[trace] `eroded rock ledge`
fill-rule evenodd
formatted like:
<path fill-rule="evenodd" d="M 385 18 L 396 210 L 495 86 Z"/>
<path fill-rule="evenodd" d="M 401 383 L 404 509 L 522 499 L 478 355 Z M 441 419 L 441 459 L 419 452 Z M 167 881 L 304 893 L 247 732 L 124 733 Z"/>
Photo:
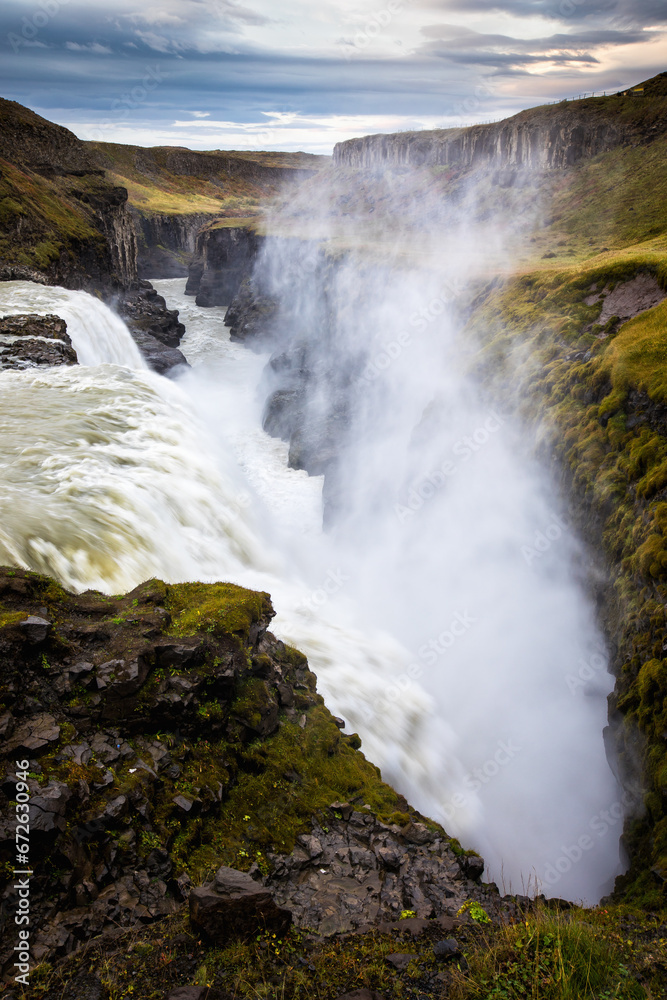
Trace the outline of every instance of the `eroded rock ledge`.
<path fill-rule="evenodd" d="M 78 364 L 78 358 L 68 334 L 66 321 L 55 315 L 18 314 L 0 318 L 0 370 L 8 369 L 23 370 L 38 367 L 46 367 Z"/>
<path fill-rule="evenodd" d="M 358 736 L 345 736 L 324 706 L 305 658 L 267 631 L 273 612 L 268 596 L 228 584 L 170 586 L 152 580 L 120 599 L 93 592 L 71 595 L 48 578 L 16 569 L 0 569 L 0 655 L 5 666 L 0 684 L 0 736 L 3 754 L 0 799 L 1 922 L 12 924 L 16 902 L 10 871 L 15 850 L 12 802 L 16 795 L 16 760 L 29 759 L 32 882 L 33 956 L 36 962 L 63 958 L 94 938 L 110 943 L 129 928 L 150 924 L 183 908 L 194 886 L 221 865 L 248 872 L 298 924 L 326 933 L 364 928 L 412 909 L 422 919 L 454 913 L 467 899 L 481 899 L 492 910 L 500 905 L 498 893 L 479 884 L 484 862 L 474 853 L 466 853 L 438 825 L 424 819 L 387 785 L 360 751 Z M 12 965 L 12 934 L 5 934 L 0 961 L 6 974 Z"/>

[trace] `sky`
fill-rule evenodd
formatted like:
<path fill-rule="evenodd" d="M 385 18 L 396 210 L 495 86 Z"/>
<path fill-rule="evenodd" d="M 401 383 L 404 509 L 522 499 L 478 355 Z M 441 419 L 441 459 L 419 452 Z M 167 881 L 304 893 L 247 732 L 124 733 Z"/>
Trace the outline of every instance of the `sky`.
<path fill-rule="evenodd" d="M 337 141 L 371 133 L 452 126 L 497 120 L 525 108 L 586 93 L 622 90 L 667 69 L 667 0 L 283 0 L 87 0 L 3 0 L 0 10 L 2 96 L 17 101 L 86 138 L 146 145 L 178 145 L 198 149 L 283 149 L 329 154 Z"/>

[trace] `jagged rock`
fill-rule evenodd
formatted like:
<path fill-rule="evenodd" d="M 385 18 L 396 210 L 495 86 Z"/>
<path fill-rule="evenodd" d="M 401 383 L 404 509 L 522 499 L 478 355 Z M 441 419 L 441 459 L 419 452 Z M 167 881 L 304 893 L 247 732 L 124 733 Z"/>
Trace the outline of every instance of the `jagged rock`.
<path fill-rule="evenodd" d="M 183 366 L 188 367 L 185 357 L 177 348 L 185 331 L 184 325 L 178 320 L 178 310 L 169 310 L 163 297 L 158 295 L 148 281 L 141 281 L 139 289 L 126 292 L 118 301 L 117 308 L 120 314 L 127 324 L 134 339 L 150 367 L 160 374 L 166 374 L 176 368 Z"/>
<path fill-rule="evenodd" d="M 71 796 L 71 792 L 66 784 L 56 781 L 51 781 L 37 794 L 32 796 L 30 800 L 30 827 L 32 831 L 38 831 L 46 833 L 65 829 L 65 816 L 67 804 Z"/>
<path fill-rule="evenodd" d="M 52 626 L 50 622 L 38 616 L 30 616 L 20 623 L 20 627 L 26 636 L 29 642 L 37 644 L 45 641 L 51 630 Z"/>
<path fill-rule="evenodd" d="M 268 930 L 277 934 L 284 934 L 292 922 L 292 914 L 288 909 L 277 906 L 270 891 L 252 880 L 250 876 L 230 868 L 221 867 L 216 874 L 214 882 L 192 890 L 189 897 L 190 920 L 219 946 L 223 946 L 230 940 L 237 937 L 245 938 L 253 935 L 259 930 Z"/>
<path fill-rule="evenodd" d="M 449 911 L 458 909 L 471 897 L 485 898 L 461 869 L 457 856 L 447 842 L 431 837 L 426 844 L 410 843 L 398 829 L 386 826 L 367 813 L 353 812 L 348 821 L 334 817 L 327 822 L 327 831 L 314 822 L 311 836 L 301 836 L 292 855 L 269 855 L 275 869 L 266 881 L 277 903 L 290 909 L 297 927 L 317 927 L 320 934 L 344 933 L 382 921 L 382 926 L 406 931 L 414 929 L 410 921 L 397 920 L 404 909 L 414 909 L 418 918 L 414 926 L 418 934 L 423 927 L 422 921 L 434 917 L 450 920 Z M 392 868 L 385 864 L 386 858 L 392 859 Z"/>
<path fill-rule="evenodd" d="M 459 863 L 465 875 L 473 881 L 478 881 L 483 875 L 485 867 L 484 859 L 478 855 L 474 854 L 467 854 L 459 856 Z"/>
<path fill-rule="evenodd" d="M 78 359 L 67 331 L 66 322 L 58 316 L 52 315 L 21 314 L 8 316 L 0 319 L 0 369 L 23 369 L 27 368 L 78 364 Z"/>
<path fill-rule="evenodd" d="M 239 289 L 254 260 L 263 241 L 253 230 L 243 227 L 228 227 L 202 230 L 197 237 L 194 259 L 191 266 L 186 294 L 195 294 L 197 306 L 229 306 Z"/>
<path fill-rule="evenodd" d="M 8 745 L 9 750 L 15 752 L 25 751 L 31 754 L 39 753 L 47 749 L 50 744 L 56 742 L 60 736 L 60 728 L 53 716 L 47 713 L 40 714 L 21 724 L 12 737 Z"/>
<path fill-rule="evenodd" d="M 108 819 L 118 819 L 127 813 L 128 805 L 128 801 L 126 796 L 122 795 L 111 800 L 107 805 L 104 811 L 104 817 Z"/>

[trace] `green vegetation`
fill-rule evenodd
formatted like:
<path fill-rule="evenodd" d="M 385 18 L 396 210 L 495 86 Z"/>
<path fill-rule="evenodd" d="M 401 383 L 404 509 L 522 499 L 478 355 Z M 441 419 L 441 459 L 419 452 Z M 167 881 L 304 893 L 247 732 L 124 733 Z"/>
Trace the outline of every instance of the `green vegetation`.
<path fill-rule="evenodd" d="M 73 260 L 82 247 L 87 246 L 92 259 L 103 260 L 107 252 L 105 237 L 95 226 L 90 214 L 83 208 L 79 195 L 84 190 L 94 191 L 100 181 L 77 177 L 76 193 L 73 184 L 63 179 L 47 179 L 0 159 L 0 261 L 46 270 L 59 261 L 62 255 Z"/>
<path fill-rule="evenodd" d="M 664 1000 L 667 964 L 667 946 L 664 923 L 617 908 L 559 911 L 538 904 L 505 924 L 483 925 L 465 922 L 454 931 L 463 953 L 462 960 L 446 964 L 436 961 L 432 945 L 443 936 L 434 925 L 419 937 L 373 932 L 324 939 L 294 928 L 283 938 L 260 932 L 253 942 L 234 942 L 221 950 L 193 937 L 187 919 L 181 914 L 144 929 L 127 932 L 109 955 L 95 943 L 56 970 L 41 965 L 32 976 L 35 1000 L 55 1000 L 75 975 L 93 968 L 102 982 L 104 1000 L 122 1000 L 134 996 L 146 1000 L 162 1000 L 171 990 L 183 985 L 206 985 L 238 1000 L 277 998 L 281 1000 L 327 1000 L 361 988 L 375 990 L 389 1000 L 440 1000 L 444 995 L 456 1000 Z M 397 953 L 413 956 L 406 970 L 398 973 L 387 961 L 387 956 Z"/>
<path fill-rule="evenodd" d="M 250 591 L 236 585 L 223 583 L 213 584 L 192 583 L 167 587 L 166 607 L 172 617 L 171 634 L 190 635 L 205 632 L 218 634 L 231 633 L 243 635 L 246 639 L 251 625 L 272 614 L 269 595 Z"/>
<path fill-rule="evenodd" d="M 108 171 L 111 179 L 128 190 L 129 204 L 142 215 L 166 215 L 207 214 L 222 220 L 234 220 L 236 226 L 258 215 L 263 204 L 276 193 L 282 182 L 292 178 L 297 170 L 318 170 L 329 158 L 300 153 L 217 151 L 199 152 L 177 147 L 154 147 L 149 149 L 113 143 L 97 142 L 86 144 L 99 164 Z"/>
<path fill-rule="evenodd" d="M 660 966 L 653 977 L 659 992 L 647 993 L 630 970 L 633 957 L 633 942 L 622 936 L 620 915 L 607 910 L 559 912 L 539 906 L 518 922 L 480 932 L 468 954 L 469 970 L 465 972 L 456 971 L 450 995 L 453 1000 L 538 1000 L 641 1000 L 646 996 L 663 996 L 664 982 L 660 982 Z M 664 939 L 656 942 L 660 965 L 667 955 Z"/>

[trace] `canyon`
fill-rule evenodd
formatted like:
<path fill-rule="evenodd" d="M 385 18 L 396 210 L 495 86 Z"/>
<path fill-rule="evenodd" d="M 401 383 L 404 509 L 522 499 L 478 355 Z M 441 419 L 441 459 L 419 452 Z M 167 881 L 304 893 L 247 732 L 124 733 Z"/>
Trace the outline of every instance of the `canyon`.
<path fill-rule="evenodd" d="M 115 183 L 118 171 L 66 131 L 3 101 L 0 277 L 10 282 L 95 292 L 125 319 L 147 365 L 176 379 L 200 362 L 192 345 L 182 354 L 184 305 L 146 279 L 185 279 L 185 294 L 222 322 L 236 345 L 257 353 L 263 426 L 296 476 L 323 478 L 323 517 L 345 572 L 358 574 L 349 592 L 380 622 L 406 622 L 404 636 L 426 638 L 432 595 L 412 577 L 408 550 L 429 563 L 417 521 L 446 536 L 439 506 L 456 493 L 457 463 L 480 454 L 487 463 L 504 445 L 496 430 L 521 426 L 513 477 L 520 482 L 531 462 L 549 470 L 542 482 L 546 496 L 517 531 L 518 560 L 509 573 L 530 618 L 550 617 L 529 602 L 557 579 L 592 611 L 578 647 L 579 621 L 550 646 L 559 648 L 563 664 L 532 652 L 530 661 L 539 677 L 558 676 L 557 703 L 575 715 L 579 696 L 591 707 L 590 723 L 603 728 L 610 783 L 600 803 L 577 775 L 597 829 L 622 834 L 627 857 L 602 911 L 619 905 L 658 915 L 664 908 L 665 387 L 662 368 L 667 270 L 664 261 L 666 73 L 644 84 L 644 97 L 612 96 L 527 111 L 503 124 L 420 134 L 373 136 L 338 146 L 318 171 L 256 163 L 246 171 L 239 157 L 167 152 L 158 166 L 207 185 L 231 174 L 252 184 L 267 182 L 274 200 L 282 170 L 294 173 L 269 212 L 249 218 L 208 212 L 148 211 Z M 341 936 L 341 954 L 379 933 L 387 955 L 413 919 L 415 941 L 404 944 L 420 971 L 409 997 L 456 986 L 453 965 L 441 965 L 436 946 L 454 932 L 471 954 L 481 946 L 472 907 L 479 906 L 494 928 L 517 920 L 557 919 L 571 904 L 483 883 L 483 862 L 451 825 L 459 823 L 475 771 L 463 750 L 463 769 L 443 813 L 433 815 L 426 787 L 386 756 L 387 786 L 360 752 L 361 741 L 374 764 L 383 752 L 376 733 L 393 708 L 387 693 L 374 712 L 346 698 L 312 661 L 326 703 L 346 705 L 346 719 L 334 719 L 315 690 L 316 679 L 295 646 L 266 631 L 273 612 L 267 595 L 218 583 L 141 583 L 124 597 L 89 591 L 76 596 L 44 575 L 44 563 L 7 566 L 2 579 L 0 641 L 11 672 L 3 680 L 3 727 L 8 756 L 28 753 L 31 794 L 44 801 L 40 841 L 54 861 L 37 896 L 41 958 L 60 964 L 82 991 L 88 976 L 80 953 L 111 954 L 122 933 L 146 933 L 147 955 L 161 921 L 173 928 L 175 988 L 193 973 L 183 920 L 193 885 L 221 865 L 248 871 L 290 913 L 296 926 Z M 63 329 L 26 310 L 0 331 L 0 366 L 66 369 L 75 364 Z M 407 587 L 420 598 L 406 609 L 398 586 L 394 603 L 377 581 L 366 584 L 345 546 L 369 553 L 368 535 L 402 567 Z M 664 979 L 660 917 L 635 925 L 625 912 L 618 919 L 643 938 L 635 982 L 658 992 Z M 495 247 L 470 252 L 454 225 L 446 238 L 424 223 L 436 212 L 465 220 L 472 233 L 497 230 L 515 269 L 496 268 Z M 489 675 L 475 672 L 487 646 L 467 660 L 455 650 L 447 697 L 464 707 L 466 670 L 479 686 L 475 708 L 482 712 Z M 576 873 L 590 824 L 564 842 L 565 864 Z M 443 344 L 452 346 L 449 365 L 461 366 L 460 396 L 434 361 Z M 556 898 L 563 857 L 551 859 L 538 887 Z M 489 748 L 470 727 L 471 761 L 494 761 L 495 733 Z M 521 228 L 509 222 L 526 197 L 540 207 Z M 319 937 L 298 948 L 306 966 L 327 947 Z M 465 594 L 467 553 L 447 555 Z M 396 523 L 406 524 L 412 550 L 392 549 Z M 133 170 L 157 171 L 133 146 Z M 360 905 L 354 885 L 374 886 L 371 903 Z M 323 623 L 332 600 L 311 600 Z M 425 392 L 414 400 L 406 388 L 412 376 Z M 222 973 L 209 996 L 228 996 Z M 547 605 L 559 607 L 560 591 L 543 591 Z M 374 407 L 382 405 L 387 424 L 378 432 Z M 483 533 L 484 509 L 468 529 Z M 531 671 L 520 677 L 528 705 Z M 392 423 L 393 413 L 411 417 L 405 426 Z"/>

